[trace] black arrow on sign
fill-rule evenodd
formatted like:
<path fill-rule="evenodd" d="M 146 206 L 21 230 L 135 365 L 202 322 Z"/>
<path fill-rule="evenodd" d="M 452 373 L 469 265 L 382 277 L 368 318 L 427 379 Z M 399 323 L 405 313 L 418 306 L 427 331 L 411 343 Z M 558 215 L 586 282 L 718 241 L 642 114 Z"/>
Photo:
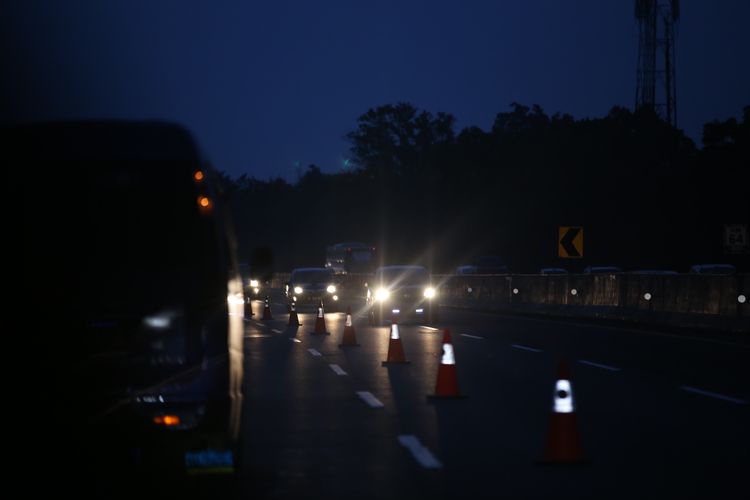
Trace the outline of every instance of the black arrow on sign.
<path fill-rule="evenodd" d="M 573 239 L 574 240 L 581 230 L 581 228 L 573 227 L 568 229 L 566 233 L 561 240 L 560 243 L 570 257 L 580 257 L 580 255 L 573 243 Z"/>

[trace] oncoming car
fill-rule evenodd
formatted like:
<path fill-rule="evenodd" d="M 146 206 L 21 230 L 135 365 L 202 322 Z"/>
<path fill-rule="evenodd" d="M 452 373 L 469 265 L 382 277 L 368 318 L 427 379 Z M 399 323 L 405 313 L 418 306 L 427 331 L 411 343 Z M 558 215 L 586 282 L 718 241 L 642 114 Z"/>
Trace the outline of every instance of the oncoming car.
<path fill-rule="evenodd" d="M 244 292 L 246 298 L 259 298 L 261 295 L 263 282 L 257 274 L 252 272 L 250 265 L 244 262 L 239 262 L 239 268 L 243 284 Z"/>
<path fill-rule="evenodd" d="M 373 323 L 377 324 L 388 318 L 421 317 L 432 323 L 439 321 L 439 310 L 437 289 L 431 285 L 431 278 L 426 268 L 419 266 L 411 266 L 402 265 L 381 267 L 376 270 L 373 282 L 373 286 L 368 289 L 367 296 L 370 318 Z"/>
<path fill-rule="evenodd" d="M 336 285 L 334 281 L 334 274 L 332 270 L 320 267 L 311 267 L 307 268 L 297 268 L 292 271 L 289 282 L 286 287 L 286 294 L 288 299 L 298 304 L 317 304 L 322 301 L 326 307 L 330 309 L 339 299 Z"/>

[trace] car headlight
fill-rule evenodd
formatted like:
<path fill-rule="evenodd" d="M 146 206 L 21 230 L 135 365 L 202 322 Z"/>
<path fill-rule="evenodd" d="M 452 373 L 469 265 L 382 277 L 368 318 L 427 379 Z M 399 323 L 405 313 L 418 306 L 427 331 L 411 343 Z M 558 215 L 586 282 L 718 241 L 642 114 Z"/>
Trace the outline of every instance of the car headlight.
<path fill-rule="evenodd" d="M 296 286 L 294 288 L 294 293 L 298 294 L 302 294 L 303 292 L 303 291 L 302 287 Z"/>
<path fill-rule="evenodd" d="M 432 298 L 436 295 L 436 291 L 434 288 L 430 287 L 427 287 L 424 292 L 424 296 L 427 298 Z"/>
<path fill-rule="evenodd" d="M 333 285 L 329 285 L 327 288 L 327 292 L 330 293 L 335 293 L 336 291 L 336 287 Z"/>
<path fill-rule="evenodd" d="M 375 296 L 376 300 L 381 301 L 386 301 L 390 294 L 390 292 L 386 289 L 381 288 L 376 291 Z"/>
<path fill-rule="evenodd" d="M 259 287 L 259 281 L 257 280 L 250 280 L 250 287 L 255 288 Z"/>

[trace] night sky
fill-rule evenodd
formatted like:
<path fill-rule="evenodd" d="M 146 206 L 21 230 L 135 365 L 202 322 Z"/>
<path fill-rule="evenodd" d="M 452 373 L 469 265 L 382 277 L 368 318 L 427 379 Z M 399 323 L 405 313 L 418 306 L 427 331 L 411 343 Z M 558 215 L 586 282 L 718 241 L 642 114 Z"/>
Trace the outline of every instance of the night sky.
<path fill-rule="evenodd" d="M 4 2 L 0 19 L 2 50 L 2 106 L 0 116 L 3 121 L 75 118 L 164 119 L 183 123 L 194 132 L 213 164 L 235 177 L 243 173 L 265 179 L 279 175 L 293 181 L 312 162 L 331 173 L 344 168 L 349 146 L 343 136 L 356 125 L 356 118 L 370 107 L 404 100 L 429 111 L 448 111 L 458 118 L 458 129 L 475 124 L 488 130 L 497 111 L 506 111 L 510 102 L 539 103 L 548 113 L 567 112 L 578 118 L 603 116 L 613 105 L 634 106 L 638 33 L 631 0 L 449 1 L 321 1 L 213 2 L 130 0 L 126 1 Z M 750 104 L 749 26 L 750 2 L 743 0 L 683 0 L 677 45 L 678 125 L 699 143 L 702 123 L 740 115 L 743 106 Z"/>

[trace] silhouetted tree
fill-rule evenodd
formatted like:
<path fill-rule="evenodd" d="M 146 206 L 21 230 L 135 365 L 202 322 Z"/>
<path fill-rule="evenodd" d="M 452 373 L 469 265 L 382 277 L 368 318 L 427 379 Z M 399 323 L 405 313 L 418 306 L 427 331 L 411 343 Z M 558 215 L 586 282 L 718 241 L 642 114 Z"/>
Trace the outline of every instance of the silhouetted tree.
<path fill-rule="evenodd" d="M 390 262 L 423 262 L 444 271 L 478 254 L 500 254 L 515 271 L 532 271 L 544 265 L 571 265 L 556 259 L 558 225 L 584 225 L 586 233 L 585 258 L 575 264 L 611 263 L 623 266 L 667 266 L 684 270 L 692 262 L 727 259 L 721 253 L 721 224 L 747 220 L 748 198 L 745 180 L 749 168 L 748 107 L 743 109 L 743 118 L 709 123 L 704 127 L 703 150 L 648 109 L 634 111 L 614 106 L 604 117 L 577 119 L 568 114 L 548 114 L 538 105 L 527 106 L 513 102 L 508 110 L 498 113 L 489 132 L 472 125 L 455 134 L 455 117 L 446 113 L 431 114 L 406 103 L 389 104 L 370 109 L 357 119 L 355 129 L 347 134 L 355 169 L 331 175 L 311 164 L 294 185 L 280 179 L 264 181 L 242 176 L 235 180 L 226 179 L 242 247 L 251 248 L 263 245 L 273 247 L 278 268 L 323 264 L 325 246 L 336 241 L 361 240 L 376 244 Z"/>

